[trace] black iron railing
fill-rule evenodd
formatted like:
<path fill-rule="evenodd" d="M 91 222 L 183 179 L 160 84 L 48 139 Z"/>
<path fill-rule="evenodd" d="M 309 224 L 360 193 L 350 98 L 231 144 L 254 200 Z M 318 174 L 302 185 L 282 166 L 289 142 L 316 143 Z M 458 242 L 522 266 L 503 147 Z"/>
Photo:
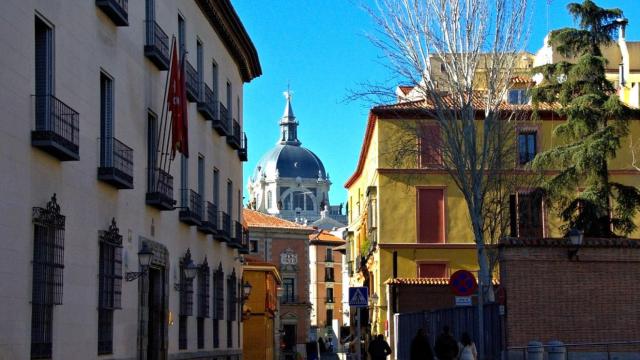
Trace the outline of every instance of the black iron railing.
<path fill-rule="evenodd" d="M 35 103 L 35 115 L 36 119 L 35 130 L 32 134 L 32 144 L 50 152 L 62 160 L 79 160 L 79 113 L 52 95 L 34 95 Z"/>
<path fill-rule="evenodd" d="M 230 215 L 223 211 L 219 211 L 219 221 L 218 232 L 223 236 L 227 237 L 227 240 L 231 235 L 231 220 Z"/>
<path fill-rule="evenodd" d="M 237 150 L 240 149 L 241 143 L 241 133 L 242 135 L 241 127 L 238 121 L 234 119 L 233 119 L 231 123 L 232 124 L 231 133 L 227 135 L 227 142 L 232 148 Z"/>
<path fill-rule="evenodd" d="M 207 120 L 216 120 L 216 103 L 214 93 L 208 85 L 204 84 L 202 96 L 200 98 L 198 104 L 198 109 L 205 118 Z"/>
<path fill-rule="evenodd" d="M 108 138 L 100 139 L 101 145 L 100 164 L 99 175 L 100 179 L 110 182 L 115 181 L 122 182 L 124 186 L 129 184 L 131 188 L 133 184 L 133 149 L 123 143 L 115 138 L 112 137 Z"/>
<path fill-rule="evenodd" d="M 186 60 L 185 67 L 185 74 L 186 92 L 188 100 L 192 102 L 197 102 L 200 97 L 200 93 L 199 86 L 200 84 L 199 75 L 196 69 Z"/>
<path fill-rule="evenodd" d="M 128 0 L 96 0 L 96 5 L 104 11 L 117 26 L 128 26 Z"/>
<path fill-rule="evenodd" d="M 234 225 L 234 229 L 233 236 L 231 236 L 230 240 L 229 244 L 233 247 L 238 248 L 242 247 L 243 243 L 243 227 L 241 223 L 235 220 Z"/>
<path fill-rule="evenodd" d="M 220 113 L 219 116 L 221 125 L 226 134 L 229 134 L 230 130 L 231 130 L 230 125 L 230 115 L 225 105 L 221 102 L 219 104 Z"/>
<path fill-rule="evenodd" d="M 218 215 L 217 206 L 210 202 L 206 200 L 204 211 L 204 216 L 202 220 L 202 224 L 197 229 L 208 234 L 214 234 L 217 229 L 218 220 Z"/>
<path fill-rule="evenodd" d="M 179 217 L 181 221 L 194 225 L 199 225 L 203 217 L 203 204 L 201 195 L 194 191 L 190 189 L 181 189 L 181 205 L 182 209 L 179 214 Z"/>
<path fill-rule="evenodd" d="M 170 58 L 169 57 L 169 37 L 155 21 L 151 20 L 146 20 L 146 36 L 145 55 L 149 57 L 152 62 L 161 70 L 167 70 L 169 67 Z"/>
<path fill-rule="evenodd" d="M 325 282 L 335 282 L 335 280 L 334 276 L 329 276 L 325 275 Z"/>
<path fill-rule="evenodd" d="M 173 198 L 173 176 L 158 168 L 149 170 L 149 179 L 148 190 L 146 196 L 146 203 L 162 210 L 173 210 L 175 202 Z"/>

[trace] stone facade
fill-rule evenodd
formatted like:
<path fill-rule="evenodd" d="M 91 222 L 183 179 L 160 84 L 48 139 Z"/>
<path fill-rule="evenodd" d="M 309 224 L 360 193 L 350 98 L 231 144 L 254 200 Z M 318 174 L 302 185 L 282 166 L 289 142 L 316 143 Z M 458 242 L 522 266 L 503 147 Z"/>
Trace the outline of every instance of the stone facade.
<path fill-rule="evenodd" d="M 30 359 L 33 352 L 52 359 L 94 359 L 100 354 L 110 359 L 175 358 L 237 356 L 241 353 L 240 318 L 220 321 L 219 345 L 214 348 L 212 316 L 202 319 L 203 346 L 197 346 L 198 276 L 193 281 L 193 315 L 185 316 L 186 339 L 184 349 L 179 344 L 180 285 L 180 262 L 189 248 L 196 266 L 207 260 L 212 269 L 222 267 L 225 278 L 224 312 L 234 305 L 227 282 L 234 269 L 238 280 L 242 277 L 237 249 L 181 221 L 178 209 L 163 211 L 146 203 L 152 158 L 149 133 L 159 135 L 147 126 L 154 117 L 160 125 L 167 73 L 158 57 L 168 55 L 172 36 L 182 34 L 190 63 L 196 68 L 197 40 L 202 44 L 202 79 L 221 99 L 231 99 L 230 117 L 242 125 L 243 84 L 261 74 L 256 52 L 229 1 L 190 1 L 164 0 L 146 1 L 64 1 L 28 0 L 5 2 L 0 23 L 0 50 L 3 54 L 3 70 L 0 74 L 0 106 L 5 114 L 0 121 L 0 167 L 4 168 L 0 183 L 5 198 L 0 207 L 0 280 L 3 289 L 0 295 L 0 359 Z M 190 153 L 186 179 L 181 181 L 179 157 L 168 172 L 174 177 L 172 197 L 180 201 L 180 188 L 203 189 L 201 199 L 213 202 L 213 170 L 217 168 L 220 180 L 219 208 L 227 211 L 233 221 L 240 221 L 242 170 L 241 156 L 199 111 L 196 101 L 187 103 Z M 115 271 L 110 294 L 119 304 L 102 304 L 104 296 L 100 260 L 103 232 L 108 230 L 114 218 L 116 227 L 115 261 L 103 266 Z M 43 225 L 32 212 L 34 208 L 44 208 L 54 195 L 64 224 Z M 149 271 L 135 281 L 125 281 L 126 273 L 139 271 L 138 254 L 144 243 L 155 253 Z M 112 325 L 99 321 L 101 311 L 112 314 Z M 55 266 L 51 265 L 44 249 L 55 249 Z M 51 322 L 33 315 L 41 305 Z M 203 185 L 198 184 L 198 163 L 204 164 Z M 61 295 L 60 302 L 46 298 L 52 290 Z M 214 60 L 219 80 L 216 86 L 212 84 Z M 41 278 L 43 273 L 55 276 L 55 284 Z M 55 230 L 56 239 L 42 231 L 43 227 Z M 101 120 L 110 117 L 110 131 Z M 222 186 L 230 182 L 230 197 Z M 144 326 L 154 320 L 158 326 Z M 149 329 L 159 331 L 150 337 Z M 184 26 L 179 31 L 179 16 Z"/>

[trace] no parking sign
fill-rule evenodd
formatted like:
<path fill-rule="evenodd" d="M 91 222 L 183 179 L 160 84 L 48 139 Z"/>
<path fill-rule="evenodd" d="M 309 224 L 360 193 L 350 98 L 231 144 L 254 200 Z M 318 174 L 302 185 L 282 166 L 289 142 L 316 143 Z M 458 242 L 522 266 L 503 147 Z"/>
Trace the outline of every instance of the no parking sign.
<path fill-rule="evenodd" d="M 478 287 L 477 282 L 473 274 L 466 270 L 458 270 L 451 275 L 449 282 L 449 284 L 454 294 L 458 296 L 469 296 L 475 293 Z"/>

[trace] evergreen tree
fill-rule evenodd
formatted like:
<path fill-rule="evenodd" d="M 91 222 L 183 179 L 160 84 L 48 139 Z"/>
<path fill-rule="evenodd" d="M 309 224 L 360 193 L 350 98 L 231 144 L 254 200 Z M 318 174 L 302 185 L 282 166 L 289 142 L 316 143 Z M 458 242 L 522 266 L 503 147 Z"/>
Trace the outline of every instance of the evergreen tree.
<path fill-rule="evenodd" d="M 574 227 L 585 232 L 585 236 L 604 237 L 630 234 L 636 227 L 632 219 L 640 207 L 640 191 L 634 187 L 611 181 L 609 177 L 608 164 L 620 147 L 622 138 L 628 135 L 628 122 L 630 111 L 619 99 L 613 86 L 605 77 L 606 59 L 602 56 L 601 47 L 612 44 L 623 15 L 621 9 L 601 9 L 592 0 L 585 0 L 581 3 L 570 3 L 567 9 L 579 23 L 579 28 L 565 28 L 551 32 L 549 40 L 558 52 L 573 62 L 565 61 L 538 67 L 533 72 L 543 74 L 543 80 L 531 93 L 534 107 L 541 103 L 560 103 L 559 114 L 567 119 L 554 130 L 554 136 L 561 140 L 559 145 L 538 155 L 532 165 L 540 169 L 557 169 L 561 172 L 547 181 L 544 186 L 547 198 L 559 212 L 565 224 L 564 231 Z"/>

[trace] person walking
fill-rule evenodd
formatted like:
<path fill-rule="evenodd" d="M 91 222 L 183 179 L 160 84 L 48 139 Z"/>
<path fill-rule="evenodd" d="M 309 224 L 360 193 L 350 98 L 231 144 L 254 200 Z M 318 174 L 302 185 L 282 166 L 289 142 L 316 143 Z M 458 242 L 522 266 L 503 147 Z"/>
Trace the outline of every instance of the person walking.
<path fill-rule="evenodd" d="M 410 352 L 410 360 L 434 360 L 433 354 L 426 331 L 422 328 L 420 328 L 411 343 Z"/>
<path fill-rule="evenodd" d="M 475 344 L 471 339 L 468 333 L 464 332 L 461 336 L 459 346 L 459 360 L 477 360 L 477 352 Z"/>
<path fill-rule="evenodd" d="M 387 356 L 391 354 L 391 350 L 389 345 L 384 339 L 384 335 L 380 334 L 375 337 L 375 339 L 371 341 L 368 348 L 368 352 L 371 357 L 371 360 L 386 360 Z"/>
<path fill-rule="evenodd" d="M 437 338 L 434 350 L 435 350 L 435 353 L 439 360 L 453 360 L 457 358 L 459 350 L 457 341 L 455 339 L 450 333 L 450 330 L 448 326 L 444 326 L 441 334 Z"/>

